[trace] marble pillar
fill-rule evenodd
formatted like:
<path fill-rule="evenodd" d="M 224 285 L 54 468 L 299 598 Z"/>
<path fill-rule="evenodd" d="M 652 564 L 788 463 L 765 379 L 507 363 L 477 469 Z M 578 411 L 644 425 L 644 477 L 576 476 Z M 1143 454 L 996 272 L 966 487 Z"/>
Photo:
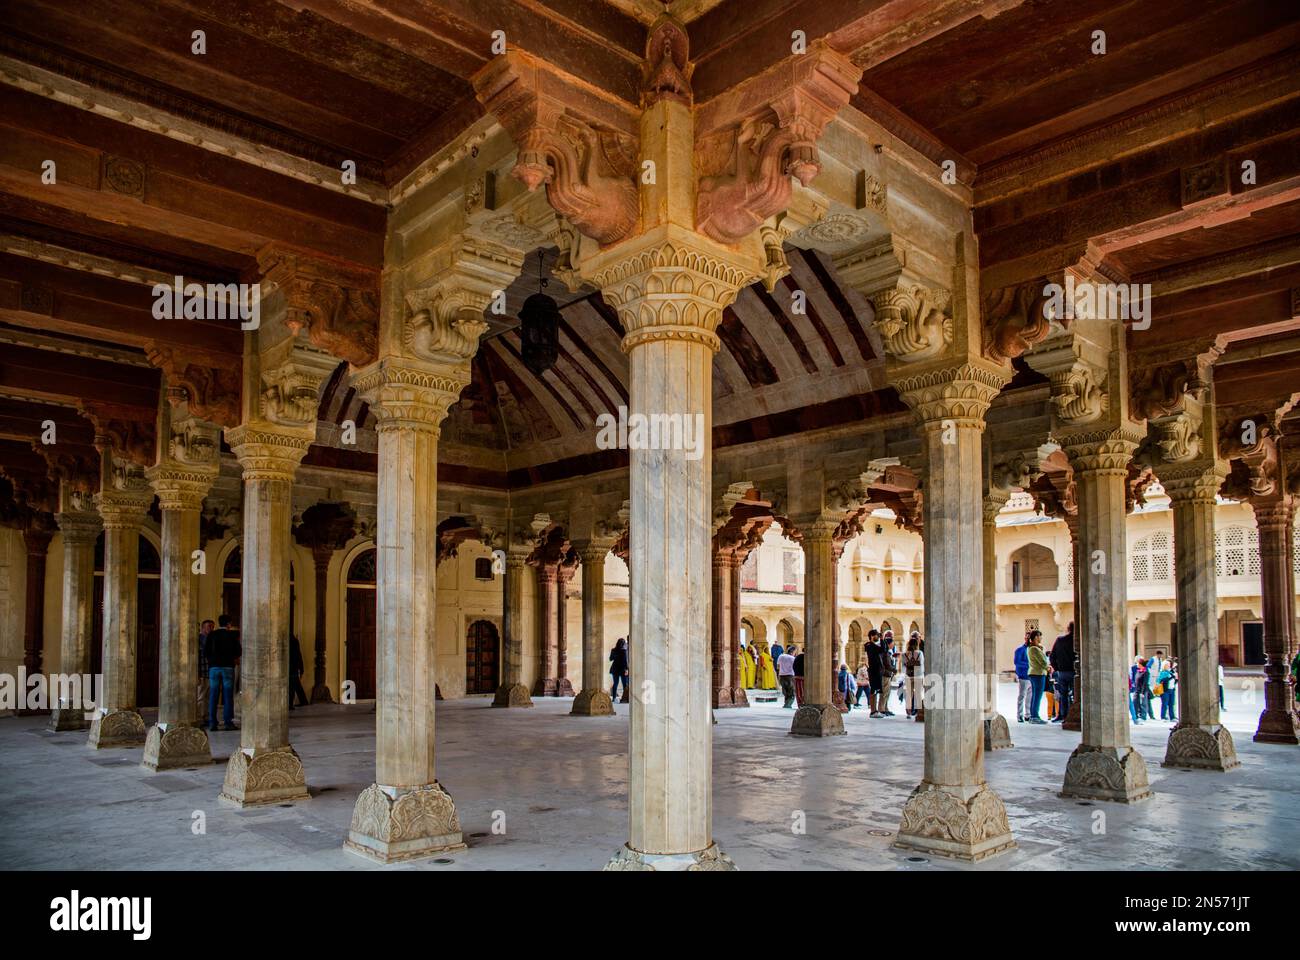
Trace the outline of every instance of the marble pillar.
<path fill-rule="evenodd" d="M 1100 440 L 1064 444 L 1072 465 L 1077 486 L 1079 546 L 1076 580 L 1079 584 L 1080 609 L 1075 616 L 1083 649 L 1082 718 L 1082 741 L 1068 760 L 1061 796 L 1132 803 L 1151 797 L 1145 758 L 1131 746 L 1127 680 L 1130 661 L 1127 610 L 1126 469 L 1138 439 L 1116 429 Z"/>
<path fill-rule="evenodd" d="M 1065 521 L 1070 532 L 1071 553 L 1073 570 L 1071 618 L 1075 626 L 1075 668 L 1072 700 L 1069 712 L 1062 724 L 1063 729 L 1074 731 L 1082 731 L 1082 696 L 1084 665 L 1083 625 L 1080 614 L 1081 606 L 1079 598 L 1082 578 L 1079 554 L 1078 522 L 1077 514 L 1066 517 Z"/>
<path fill-rule="evenodd" d="M 984 733 L 984 747 L 986 751 L 1010 748 L 1014 746 L 1010 737 L 1008 723 L 998 710 L 997 699 L 999 671 L 997 661 L 997 597 L 996 518 L 1006 502 L 1007 497 L 991 496 L 983 504 L 982 550 L 983 566 L 983 665 L 985 708 L 983 721 Z"/>
<path fill-rule="evenodd" d="M 493 700 L 493 707 L 533 707 L 527 686 L 522 683 L 524 602 L 524 578 L 528 571 L 525 554 L 515 551 L 507 554 L 503 587 L 504 599 L 503 661 L 502 680 Z"/>
<path fill-rule="evenodd" d="M 834 580 L 836 573 L 834 538 L 837 522 L 820 519 L 801 527 L 805 566 L 805 657 L 804 702 L 796 711 L 790 731 L 792 735 L 821 737 L 846 734 L 840 710 L 835 706 L 833 697 L 837 650 L 835 639 Z"/>
<path fill-rule="evenodd" d="M 557 564 L 542 561 L 535 565 L 537 600 L 536 634 L 539 655 L 538 674 L 531 695 L 535 697 L 549 697 L 557 695 L 557 684 L 555 672 L 555 655 L 558 638 L 558 597 L 559 581 Z"/>
<path fill-rule="evenodd" d="M 582 677 L 582 688 L 574 700 L 570 714 L 589 716 L 614 716 L 611 696 L 605 685 L 608 677 L 604 635 L 604 567 L 609 548 L 608 543 L 585 546 L 581 551 L 583 656 Z"/>
<path fill-rule="evenodd" d="M 48 520 L 41 523 L 34 521 L 22 531 L 26 555 L 26 589 L 24 623 L 24 666 L 27 676 L 31 677 L 43 674 L 44 644 L 45 591 L 48 549 L 54 530 L 46 525 Z M 20 716 L 45 715 L 50 712 L 47 708 L 29 709 L 21 705 L 16 712 Z"/>
<path fill-rule="evenodd" d="M 562 563 L 557 567 L 556 600 L 556 679 L 555 696 L 574 697 L 575 692 L 567 675 L 568 671 L 567 600 L 567 588 L 574 571 L 573 565 Z"/>
<path fill-rule="evenodd" d="M 201 723 L 195 693 L 198 661 L 197 636 L 197 578 L 193 569 L 193 555 L 199 548 L 201 506 L 216 474 L 217 445 L 214 428 L 211 440 L 211 469 L 205 470 L 178 464 L 161 464 L 148 472 L 161 509 L 161 617 L 159 675 L 160 681 L 158 722 L 148 729 L 142 765 L 152 771 L 212 763 L 208 734 Z"/>
<path fill-rule="evenodd" d="M 1294 504 L 1287 495 L 1276 494 L 1252 502 L 1258 531 L 1265 652 L 1264 708 L 1260 715 L 1254 741 L 1292 745 L 1300 743 L 1300 731 L 1287 678 L 1289 667 L 1288 656 L 1294 617 L 1294 596 L 1291 592 L 1291 534 Z"/>
<path fill-rule="evenodd" d="M 410 859 L 464 846 L 455 804 L 435 775 L 437 496 L 437 461 L 440 424 L 468 378 L 468 369 L 449 371 L 437 363 L 384 359 L 358 372 L 355 385 L 376 414 L 379 439 L 377 501 L 377 627 L 376 778 L 357 799 L 345 848 L 385 863 Z"/>
<path fill-rule="evenodd" d="M 711 668 L 712 706 L 716 708 L 732 707 L 733 694 L 729 668 L 728 647 L 737 641 L 731 636 L 731 577 L 734 571 L 729 550 L 715 550 L 712 558 L 711 653 Z"/>
<path fill-rule="evenodd" d="M 94 748 L 144 746 L 146 727 L 137 709 L 136 686 L 136 653 L 138 618 L 138 560 L 140 531 L 153 495 L 137 468 L 118 471 L 116 484 L 98 495 L 95 501 L 103 523 L 105 541 L 103 591 L 102 690 L 87 741 Z"/>
<path fill-rule="evenodd" d="M 739 652 L 741 633 L 741 569 L 745 558 L 738 552 L 731 556 L 728 582 L 730 591 L 728 605 L 729 620 L 728 643 L 726 651 L 726 660 L 731 692 L 731 707 L 746 708 L 750 706 L 741 675 Z"/>
<path fill-rule="evenodd" d="M 1178 656 L 1178 722 L 1170 733 L 1163 766 L 1225 771 L 1239 766 L 1232 737 L 1220 721 L 1218 694 L 1218 614 L 1215 551 L 1215 524 L 1216 494 L 1224 475 L 1213 469 L 1182 476 L 1174 466 L 1160 478 L 1172 501 Z"/>
<path fill-rule="evenodd" d="M 61 533 L 64 554 L 60 655 L 60 670 L 66 676 L 82 677 L 79 690 L 62 690 L 52 712 L 49 729 L 56 731 L 81 730 L 87 727 L 88 706 L 93 696 L 93 688 L 85 684 L 90 672 L 92 645 L 96 640 L 93 633 L 94 547 L 102 527 L 99 515 L 91 510 L 62 512 L 55 516 Z"/>
<path fill-rule="evenodd" d="M 289 586 L 293 480 L 299 463 L 310 445 L 310 439 L 295 433 L 273 431 L 270 427 L 242 425 L 226 432 L 228 442 L 243 468 L 244 500 L 243 504 L 241 638 L 241 746 L 230 755 L 220 799 L 226 802 L 246 806 L 308 799 L 304 769 L 288 737 L 288 672 Z"/>
<path fill-rule="evenodd" d="M 1015 847 L 1002 799 L 984 782 L 982 692 L 984 616 L 984 565 L 971 559 L 983 555 L 982 438 L 985 411 L 1007 379 L 1005 371 L 980 361 L 895 379 L 897 389 L 919 419 L 926 465 L 923 525 L 927 681 L 939 688 L 926 698 L 924 776 L 904 805 L 896 846 L 964 860 L 981 860 Z"/>

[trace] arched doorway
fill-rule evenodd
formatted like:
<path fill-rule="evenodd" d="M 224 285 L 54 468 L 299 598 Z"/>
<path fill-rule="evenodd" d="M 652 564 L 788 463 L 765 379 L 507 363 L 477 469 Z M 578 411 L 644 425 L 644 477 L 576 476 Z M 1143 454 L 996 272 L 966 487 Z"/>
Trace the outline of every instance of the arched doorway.
<path fill-rule="evenodd" d="M 1011 554 L 1009 560 L 1009 581 L 1011 592 L 1053 591 L 1058 589 L 1059 571 L 1054 555 L 1050 549 L 1043 545 L 1031 542 L 1022 546 Z"/>
<path fill-rule="evenodd" d="M 242 548 L 237 544 L 227 556 L 223 566 L 221 601 L 221 613 L 230 616 L 232 624 L 237 628 L 242 627 L 241 619 L 242 589 Z M 291 635 L 295 633 L 296 597 L 295 566 L 291 559 L 289 569 L 289 631 Z"/>
<path fill-rule="evenodd" d="M 140 534 L 138 553 L 136 667 L 136 708 L 158 707 L 159 686 L 161 567 L 159 554 L 147 538 Z M 103 605 L 104 537 L 101 532 L 95 545 L 95 575 L 93 601 L 93 641 L 91 645 L 91 674 L 96 677 L 102 673 L 103 651 Z M 96 701 L 100 692 L 95 690 Z"/>
<path fill-rule="evenodd" d="M 376 632 L 377 610 L 376 577 L 376 551 L 372 548 L 357 555 L 348 569 L 347 584 L 346 679 L 355 683 L 355 697 L 359 700 L 376 698 Z"/>
<path fill-rule="evenodd" d="M 476 620 L 469 626 L 466 644 L 466 694 L 494 693 L 499 685 L 499 664 L 500 648 L 498 631 L 495 625 L 485 620 Z"/>

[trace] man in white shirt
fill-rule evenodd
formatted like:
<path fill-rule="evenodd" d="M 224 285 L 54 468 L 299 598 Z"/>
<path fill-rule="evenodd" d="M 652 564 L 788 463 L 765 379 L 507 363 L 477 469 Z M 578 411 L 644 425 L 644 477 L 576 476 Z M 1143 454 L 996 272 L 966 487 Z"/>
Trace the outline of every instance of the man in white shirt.
<path fill-rule="evenodd" d="M 785 699 L 783 708 L 792 708 L 795 695 L 794 671 L 795 655 L 795 648 L 793 644 L 789 649 L 785 650 L 777 659 L 777 668 L 778 680 Z"/>

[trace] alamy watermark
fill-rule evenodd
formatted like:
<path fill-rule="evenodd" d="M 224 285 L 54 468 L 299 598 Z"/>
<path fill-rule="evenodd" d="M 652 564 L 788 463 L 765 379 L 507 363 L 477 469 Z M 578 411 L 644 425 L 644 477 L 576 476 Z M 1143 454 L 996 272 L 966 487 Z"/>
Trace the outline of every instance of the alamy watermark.
<path fill-rule="evenodd" d="M 1082 318 L 1132 321 L 1133 330 L 1147 330 L 1151 323 L 1151 284 L 1128 284 L 1075 282 L 1073 275 L 1067 273 L 1064 284 L 1046 283 L 1042 293 L 1047 299 L 1043 308 L 1045 317 L 1057 320 Z"/>
<path fill-rule="evenodd" d="M 152 314 L 155 319 L 176 319 L 215 320 L 238 319 L 242 330 L 256 330 L 260 324 L 260 310 L 261 292 L 259 283 L 248 284 L 236 283 L 215 284 L 185 283 L 182 276 L 176 275 L 171 285 L 159 282 L 152 286 L 154 300 Z"/>
<path fill-rule="evenodd" d="M 597 431 L 596 444 L 599 449 L 658 450 L 684 450 L 686 460 L 698 461 L 703 458 L 705 439 L 705 419 L 703 414 L 629 414 L 625 406 L 619 405 L 618 414 L 602 413 L 596 417 Z"/>
<path fill-rule="evenodd" d="M 81 674 L 28 674 L 25 667 L 20 667 L 17 674 L 0 673 L 0 710 L 17 710 L 44 711 L 57 707 L 62 710 L 81 710 L 91 715 L 97 706 L 92 696 L 94 690 L 102 689 L 103 675 Z"/>

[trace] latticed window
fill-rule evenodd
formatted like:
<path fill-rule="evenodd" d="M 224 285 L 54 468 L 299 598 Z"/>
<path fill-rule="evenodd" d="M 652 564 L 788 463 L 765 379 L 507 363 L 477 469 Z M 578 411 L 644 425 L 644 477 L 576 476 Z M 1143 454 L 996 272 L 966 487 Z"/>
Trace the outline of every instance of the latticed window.
<path fill-rule="evenodd" d="M 1229 578 L 1249 576 L 1258 576 L 1260 572 L 1257 531 L 1252 527 L 1234 526 L 1217 530 L 1215 538 L 1216 575 L 1221 578 Z"/>
<path fill-rule="evenodd" d="M 1170 579 L 1171 567 L 1170 544 L 1170 536 L 1167 532 L 1157 531 L 1146 536 L 1134 544 L 1131 561 L 1132 569 L 1132 579 L 1137 582 L 1162 581 Z"/>

